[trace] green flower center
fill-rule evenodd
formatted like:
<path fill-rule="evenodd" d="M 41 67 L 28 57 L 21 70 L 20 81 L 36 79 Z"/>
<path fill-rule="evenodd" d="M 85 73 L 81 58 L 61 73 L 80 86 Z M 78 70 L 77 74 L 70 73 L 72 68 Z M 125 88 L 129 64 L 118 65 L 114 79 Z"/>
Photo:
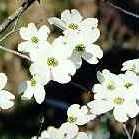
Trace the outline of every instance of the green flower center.
<path fill-rule="evenodd" d="M 125 100 L 124 99 L 120 97 L 117 97 L 113 100 L 114 104 L 118 105 L 122 105 L 123 104 Z"/>
<path fill-rule="evenodd" d="M 77 30 L 78 29 L 78 25 L 73 23 L 72 23 L 68 25 L 68 29 L 69 28 L 73 30 Z"/>
<path fill-rule="evenodd" d="M 85 49 L 85 48 L 84 44 L 79 44 L 75 46 L 75 51 L 81 54 L 84 53 Z"/>
<path fill-rule="evenodd" d="M 107 86 L 107 89 L 112 90 L 116 89 L 115 88 L 114 83 L 111 81 L 110 80 Z"/>
<path fill-rule="evenodd" d="M 58 65 L 58 61 L 53 57 L 49 57 L 47 61 L 48 66 L 56 67 Z"/>
<path fill-rule="evenodd" d="M 35 79 L 32 78 L 31 81 L 31 86 L 34 87 L 35 87 L 37 83 Z"/>
<path fill-rule="evenodd" d="M 128 82 L 126 84 L 125 82 L 124 88 L 125 86 L 128 90 L 132 85 L 133 87 L 133 84 L 129 82 Z"/>
<path fill-rule="evenodd" d="M 75 117 L 70 116 L 69 118 L 68 116 L 68 121 L 69 123 L 73 123 L 77 121 L 77 118 Z"/>
<path fill-rule="evenodd" d="M 39 39 L 35 36 L 34 35 L 31 39 L 32 43 L 36 43 L 35 44 L 39 42 Z"/>

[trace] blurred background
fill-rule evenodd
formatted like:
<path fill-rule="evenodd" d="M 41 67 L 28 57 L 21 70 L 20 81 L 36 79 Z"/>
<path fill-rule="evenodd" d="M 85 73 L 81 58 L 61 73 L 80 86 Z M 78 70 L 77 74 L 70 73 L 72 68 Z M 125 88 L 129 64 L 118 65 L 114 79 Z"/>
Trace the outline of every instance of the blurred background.
<path fill-rule="evenodd" d="M 82 67 L 77 72 L 70 83 L 62 85 L 56 82 L 51 82 L 46 85 L 46 99 L 44 103 L 39 106 L 33 99 L 28 101 L 20 101 L 20 94 L 18 94 L 18 85 L 24 80 L 30 79 L 30 75 L 28 69 L 30 65 L 28 61 L 11 54 L 0 50 L 0 72 L 5 72 L 9 79 L 6 88 L 16 95 L 16 104 L 14 108 L 6 111 L 0 111 L 0 139 L 28 139 L 32 136 L 39 134 L 40 126 L 42 131 L 50 125 L 57 127 L 66 120 L 66 113 L 68 106 L 74 103 L 85 104 L 93 99 L 93 95 L 90 91 L 97 80 L 96 75 L 97 71 L 106 68 L 115 73 L 120 73 L 121 66 L 123 62 L 130 59 L 139 58 L 139 18 L 127 14 L 113 7 L 109 2 L 128 11 L 139 15 L 139 0 L 91 0 L 40 0 L 40 5 L 36 0 L 29 8 L 19 20 L 17 26 L 19 28 L 26 25 L 31 22 L 34 22 L 38 27 L 45 24 L 49 26 L 47 19 L 52 16 L 60 17 L 61 12 L 66 9 L 78 9 L 84 17 L 97 17 L 99 20 L 99 28 L 101 32 L 101 35 L 99 39 L 96 43 L 101 46 L 104 52 L 104 56 L 97 65 L 93 65 L 87 64 L 84 60 Z M 108 113 L 98 118 L 84 127 L 80 127 L 82 131 L 88 129 L 93 133 L 93 139 L 126 139 L 121 125 L 113 120 L 111 113 Z M 16 11 L 16 9 L 20 7 L 22 0 L 0 0 L 0 24 L 9 16 Z M 14 33 L 0 43 L 6 47 L 12 49 L 17 50 L 17 47 L 21 40 L 18 33 Z M 51 40 L 60 34 L 61 34 L 61 30 L 51 26 L 52 33 L 49 39 Z M 134 118 L 130 120 L 128 126 L 130 131 L 131 131 L 133 124 L 138 121 L 138 116 L 136 122 Z M 12 29 L 11 25 L 6 31 L 0 34 L 0 38 Z M 135 135 L 135 139 L 139 139 L 139 123 Z"/>

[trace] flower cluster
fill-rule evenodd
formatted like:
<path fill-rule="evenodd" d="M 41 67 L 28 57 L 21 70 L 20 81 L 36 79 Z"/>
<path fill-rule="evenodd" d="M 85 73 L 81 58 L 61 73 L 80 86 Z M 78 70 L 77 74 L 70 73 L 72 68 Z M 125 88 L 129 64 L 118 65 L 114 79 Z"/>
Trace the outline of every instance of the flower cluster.
<path fill-rule="evenodd" d="M 15 99 L 15 96 L 8 91 L 7 90 L 3 90 L 3 89 L 5 86 L 7 82 L 7 77 L 4 73 L 0 73 L 0 108 L 3 109 L 7 109 L 11 108 L 14 104 L 13 100 Z"/>
<path fill-rule="evenodd" d="M 93 43 L 98 39 L 100 35 L 100 31 L 97 27 L 98 21 L 96 18 L 86 18 L 85 20 L 77 10 L 73 9 L 72 11 L 66 10 L 61 13 L 61 19 L 54 17 L 49 19 L 50 24 L 54 24 L 63 29 L 63 34 L 57 38 L 55 38 L 51 44 L 48 40 L 48 37 L 50 33 L 50 29 L 45 25 L 41 26 L 39 29 L 32 23 L 28 24 L 28 27 L 22 27 L 20 30 L 20 36 L 24 41 L 20 43 L 17 50 L 24 53 L 28 53 L 32 62 L 29 70 L 33 78 L 29 81 L 27 81 L 27 87 L 24 93 L 23 98 L 31 99 L 34 94 L 36 101 L 40 104 L 44 101 L 45 95 L 44 85 L 45 85 L 52 80 L 63 84 L 71 81 L 71 77 L 75 74 L 77 69 L 81 67 L 82 59 L 86 60 L 89 64 L 97 64 L 102 57 L 103 56 L 103 52 L 99 46 Z"/>
<path fill-rule="evenodd" d="M 89 121 L 94 119 L 96 116 L 94 114 L 90 114 L 88 110 L 87 106 L 84 106 L 80 107 L 80 105 L 76 104 L 71 105 L 68 109 L 67 114 L 68 118 L 66 123 L 64 123 L 59 127 L 61 128 L 48 127 L 48 129 L 47 130 L 42 132 L 40 137 L 38 138 L 41 139 L 89 139 L 88 134 L 84 132 L 79 132 L 79 128 L 78 126 L 84 125 L 88 123 Z M 33 137 L 32 139 L 37 139 L 37 137 Z"/>
<path fill-rule="evenodd" d="M 139 112 L 139 107 L 137 103 L 137 100 L 139 100 L 138 85 L 139 87 L 139 79 L 136 74 L 136 73 L 130 70 L 131 71 L 127 71 L 123 74 L 124 73 L 117 75 L 112 73 L 108 70 L 105 69 L 101 72 L 103 73 L 99 72 L 97 74 L 98 79 L 100 83 L 99 84 L 95 84 L 93 88 L 93 92 L 95 93 L 94 98 L 94 100 L 88 103 L 88 107 L 92 110 L 90 111 L 94 113 L 97 115 L 99 115 L 107 112 L 111 110 L 113 110 L 113 114 L 115 119 L 120 122 L 125 122 L 130 118 L 134 118 Z M 131 64 L 131 61 L 129 61 L 123 64 L 123 65 L 127 67 L 128 63 L 129 65 Z M 129 70 L 132 67 L 130 66 Z M 121 68 L 124 69 L 125 69 L 125 67 Z"/>

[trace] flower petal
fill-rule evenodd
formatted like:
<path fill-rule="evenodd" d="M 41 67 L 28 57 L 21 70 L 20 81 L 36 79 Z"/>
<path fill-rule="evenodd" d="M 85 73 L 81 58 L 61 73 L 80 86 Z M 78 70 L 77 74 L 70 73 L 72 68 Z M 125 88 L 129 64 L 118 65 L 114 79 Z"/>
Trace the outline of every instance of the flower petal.
<path fill-rule="evenodd" d="M 15 96 L 9 92 L 5 90 L 1 90 L 3 91 L 0 91 L 0 107 L 3 109 L 8 109 L 12 107 L 13 107 L 14 103 L 12 100 L 15 99 Z"/>
<path fill-rule="evenodd" d="M 109 101 L 105 100 L 95 100 L 93 101 L 92 101 L 87 104 L 90 109 L 91 109 L 91 113 L 93 113 L 97 115 L 105 113 L 113 109 L 113 106 Z"/>
<path fill-rule="evenodd" d="M 7 82 L 7 78 L 6 74 L 2 73 L 0 73 L 0 90 L 4 88 Z"/>
<path fill-rule="evenodd" d="M 37 33 L 39 40 L 43 41 L 47 41 L 48 35 L 50 33 L 50 29 L 45 25 L 43 25 L 43 27 L 42 25 L 38 31 L 38 35 Z"/>
<path fill-rule="evenodd" d="M 120 122 L 126 122 L 128 119 L 127 115 L 125 111 L 126 110 L 119 107 L 116 107 L 113 111 L 114 116 L 115 120 L 119 121 Z"/>
<path fill-rule="evenodd" d="M 37 29 L 34 23 L 30 23 L 29 22 L 28 27 L 21 27 L 20 32 L 21 38 L 24 40 L 29 40 L 32 38 L 30 37 L 36 36 L 37 32 Z"/>
<path fill-rule="evenodd" d="M 44 101 L 45 97 L 45 93 L 44 86 L 38 85 L 35 90 L 34 95 L 35 99 L 38 104 L 40 104 Z"/>

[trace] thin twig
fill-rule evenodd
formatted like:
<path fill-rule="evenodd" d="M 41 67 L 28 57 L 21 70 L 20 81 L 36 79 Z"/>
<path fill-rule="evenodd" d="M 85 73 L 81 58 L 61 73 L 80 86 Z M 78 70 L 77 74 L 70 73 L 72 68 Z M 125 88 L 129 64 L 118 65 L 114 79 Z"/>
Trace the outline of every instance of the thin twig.
<path fill-rule="evenodd" d="M 137 125 L 136 118 L 135 120 L 135 124 L 133 128 L 132 134 L 131 138 L 132 136 L 132 139 L 133 139 L 136 131 Z"/>
<path fill-rule="evenodd" d="M 11 35 L 19 31 L 18 29 L 16 30 L 12 30 L 5 35 L 1 38 L 0 37 L 0 42 L 1 42 Z"/>
<path fill-rule="evenodd" d="M 132 138 L 129 132 L 126 127 L 126 124 L 123 124 L 123 128 L 128 138 L 128 139 L 132 139 Z"/>
<path fill-rule="evenodd" d="M 116 5 L 115 5 L 112 3 L 108 1 L 106 1 L 107 4 L 116 9 L 117 9 L 122 12 L 128 15 L 132 16 L 136 18 L 139 18 L 139 15 L 132 12 L 130 12 Z"/>
<path fill-rule="evenodd" d="M 23 0 L 23 4 L 22 2 L 21 7 L 18 8 L 15 13 L 7 18 L 0 26 L 0 33 L 6 30 L 6 28 L 10 25 L 15 21 L 16 21 L 16 19 L 20 17 L 28 8 L 29 6 L 30 8 L 30 4 L 31 5 L 37 0 Z"/>
<path fill-rule="evenodd" d="M 71 84 L 77 87 L 86 92 L 90 91 L 91 90 L 87 88 L 80 84 L 73 82 L 71 82 Z"/>
<path fill-rule="evenodd" d="M 30 61 L 31 61 L 30 57 L 28 57 L 28 56 L 18 52 L 14 50 L 9 49 L 2 46 L 0 46 L 0 49 L 7 52 L 14 54 L 24 59 L 26 59 Z"/>

